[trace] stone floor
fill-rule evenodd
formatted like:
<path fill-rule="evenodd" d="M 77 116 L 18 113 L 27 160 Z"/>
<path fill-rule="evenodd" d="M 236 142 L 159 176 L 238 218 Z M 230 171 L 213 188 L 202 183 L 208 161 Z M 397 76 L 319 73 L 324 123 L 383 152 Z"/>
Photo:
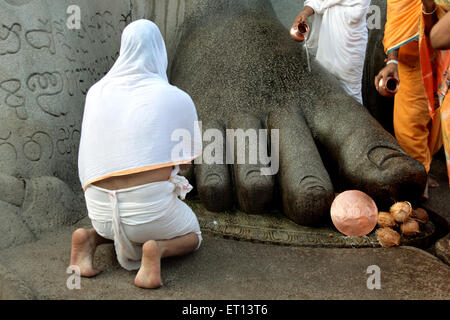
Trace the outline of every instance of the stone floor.
<path fill-rule="evenodd" d="M 69 290 L 65 284 L 69 276 L 66 271 L 69 262 L 71 233 L 79 226 L 89 227 L 89 219 L 83 219 L 77 225 L 63 228 L 45 236 L 40 241 L 0 251 L 0 299 L 186 299 L 402 299 L 450 299 L 450 267 L 442 261 L 449 261 L 449 239 L 448 235 L 433 246 L 424 250 L 408 246 L 387 249 L 381 248 L 337 248 L 332 245 L 327 248 L 287 246 L 224 239 L 209 233 L 204 234 L 204 243 L 199 251 L 189 256 L 166 259 L 162 264 L 164 287 L 157 290 L 145 290 L 134 287 L 133 280 L 136 272 L 128 272 L 118 265 L 112 245 L 106 245 L 99 248 L 96 257 L 96 265 L 104 271 L 94 279 L 81 279 L 81 290 Z M 423 205 L 440 214 L 433 218 L 442 238 L 448 233 L 448 226 L 450 205 L 449 188 L 441 166 L 438 162 L 432 169 L 442 186 L 431 190 L 431 199 Z M 381 268 L 381 290 L 371 290 L 367 288 L 367 268 L 373 264 Z"/>
<path fill-rule="evenodd" d="M 100 247 L 96 256 L 96 265 L 104 271 L 94 279 L 81 279 L 81 290 L 70 290 L 65 286 L 69 275 L 65 273 L 69 260 L 71 227 L 56 232 L 37 242 L 6 250 L 1 253 L 3 268 L 15 272 L 2 287 L 2 298 L 17 297 L 37 299 L 450 299 L 450 268 L 438 259 L 426 252 L 413 247 L 401 247 L 390 249 L 375 248 L 341 249 L 288 247 L 221 239 L 205 234 L 204 244 L 199 251 L 189 256 L 167 259 L 162 263 L 164 287 L 157 290 L 145 290 L 134 287 L 133 280 L 136 272 L 129 272 L 121 268 L 116 261 L 112 244 Z M 381 290 L 371 290 L 367 289 L 367 268 L 373 265 L 379 266 L 381 271 Z M 78 225 L 88 225 L 86 218 Z"/>

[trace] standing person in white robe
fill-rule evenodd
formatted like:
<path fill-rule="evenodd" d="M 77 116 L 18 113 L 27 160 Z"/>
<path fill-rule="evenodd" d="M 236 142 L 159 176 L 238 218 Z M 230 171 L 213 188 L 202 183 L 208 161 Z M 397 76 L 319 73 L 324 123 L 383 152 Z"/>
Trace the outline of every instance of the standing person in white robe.
<path fill-rule="evenodd" d="M 325 68 L 338 78 L 342 86 L 348 94 L 355 98 L 358 102 L 362 103 L 361 85 L 368 37 L 368 32 L 366 22 L 366 15 L 370 4 L 370 0 L 305 0 L 304 5 L 304 9 L 296 18 L 294 25 L 301 23 L 306 23 L 309 16 L 315 15 L 306 44 L 309 50 L 315 55 L 318 62 Z"/>
<path fill-rule="evenodd" d="M 119 57 L 107 75 L 89 89 L 84 110 L 78 163 L 80 180 L 85 193 L 86 204 L 93 228 L 76 230 L 72 237 L 71 266 L 78 266 L 81 276 L 92 277 L 101 272 L 93 267 L 93 258 L 97 245 L 113 241 L 120 266 L 128 270 L 139 270 L 135 279 L 135 285 L 145 288 L 155 288 L 162 285 L 160 267 L 161 258 L 189 253 L 199 248 L 202 238 L 198 221 L 192 210 L 181 200 L 192 188 L 185 178 L 177 175 L 180 166 L 187 166 L 195 158 L 201 155 L 202 143 L 195 106 L 188 94 L 169 84 L 166 73 L 168 62 L 165 44 L 158 27 L 151 21 L 142 19 L 129 24 L 123 31 Z M 179 142 L 180 130 L 183 137 Z"/>

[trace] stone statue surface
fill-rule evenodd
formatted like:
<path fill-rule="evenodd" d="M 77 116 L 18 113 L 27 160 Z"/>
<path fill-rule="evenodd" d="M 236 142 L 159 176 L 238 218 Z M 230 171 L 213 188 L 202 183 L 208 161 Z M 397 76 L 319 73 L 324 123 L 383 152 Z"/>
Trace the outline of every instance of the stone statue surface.
<path fill-rule="evenodd" d="M 16 0 L 0 0 L 0 249 L 38 239 L 42 233 L 77 221 L 87 215 L 79 182 L 77 166 L 78 147 L 85 95 L 90 86 L 107 72 L 117 57 L 122 29 L 131 21 L 129 4 L 117 0 L 112 7 L 110 1 L 77 1 L 81 15 L 80 28 L 70 29 L 67 24 L 69 7 L 74 1 Z"/>
<path fill-rule="evenodd" d="M 84 217 L 87 213 L 78 174 L 77 162 L 80 131 L 86 93 L 91 86 L 108 72 L 119 54 L 121 34 L 126 25 L 136 19 L 144 18 L 156 21 L 165 39 L 170 60 L 173 56 L 179 39 L 184 16 L 185 0 L 94 0 L 0 0 L 0 249 L 39 239 L 43 233 L 65 225 L 70 225 Z"/>
<path fill-rule="evenodd" d="M 236 205 L 247 213 L 259 213 L 276 206 L 279 198 L 287 216 L 301 224 L 318 224 L 326 214 L 335 191 L 347 188 L 356 188 L 367 192 L 378 200 L 412 199 L 421 193 L 425 182 L 425 172 L 421 165 L 409 158 L 363 107 L 344 94 L 339 85 L 326 71 L 312 61 L 312 73 L 308 73 L 303 49 L 292 41 L 275 14 L 269 0 L 130 0 L 94 0 L 0 0 L 0 249 L 38 239 L 42 233 L 66 224 L 72 224 L 87 215 L 77 171 L 77 156 L 84 102 L 87 90 L 109 70 L 118 55 L 122 29 L 133 20 L 144 18 L 156 21 L 165 39 L 169 55 L 170 80 L 193 97 L 205 129 L 209 126 L 219 128 L 280 128 L 280 173 L 276 176 L 262 176 L 254 174 L 261 165 L 197 165 L 195 169 L 198 190 L 205 207 L 218 212 Z M 68 28 L 68 19 L 73 12 L 67 9 L 74 3 L 81 9 L 80 28 Z"/>

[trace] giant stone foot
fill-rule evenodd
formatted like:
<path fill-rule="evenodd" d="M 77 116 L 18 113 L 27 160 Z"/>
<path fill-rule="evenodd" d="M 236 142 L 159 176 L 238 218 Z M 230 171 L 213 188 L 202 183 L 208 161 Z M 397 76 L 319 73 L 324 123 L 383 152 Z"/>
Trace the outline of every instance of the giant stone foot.
<path fill-rule="evenodd" d="M 312 72 L 308 72 L 306 55 L 301 47 L 289 38 L 289 34 L 278 21 L 269 0 L 193 0 L 186 3 L 183 34 L 172 66 L 171 79 L 173 83 L 190 94 L 197 106 L 199 118 L 205 122 L 220 119 L 222 127 L 237 127 L 244 124 L 257 130 L 268 119 L 269 127 L 280 127 L 280 167 L 276 182 L 281 190 L 284 213 L 298 223 L 308 225 L 317 224 L 328 210 L 332 197 L 332 187 L 327 170 L 336 190 L 357 189 L 367 192 L 382 206 L 397 200 L 415 200 L 422 194 L 426 181 L 426 173 L 424 167 L 405 153 L 396 142 L 369 113 L 366 108 L 347 95 L 334 77 L 325 70 L 315 60 L 311 61 Z M 242 173 L 234 167 L 234 175 L 226 173 L 227 165 L 214 170 L 214 164 L 209 168 L 216 176 L 227 196 L 216 201 L 217 193 L 210 190 L 211 180 L 197 178 L 205 176 L 205 164 L 196 167 L 197 186 L 204 205 L 218 212 L 232 206 L 230 192 L 237 192 L 237 205 L 250 214 L 270 205 L 259 201 L 243 201 L 243 199 L 254 199 L 254 195 L 247 194 L 248 188 L 242 188 Z M 272 192 L 268 182 L 263 188 L 258 189 L 259 198 L 272 199 Z M 319 157 L 310 140 L 294 137 L 298 132 L 306 137 L 309 130 L 320 153 Z M 236 121 L 236 117 L 246 114 L 260 121 Z M 302 158 L 304 148 L 311 150 L 309 157 Z M 320 157 L 323 161 L 326 171 L 321 166 Z M 277 109 L 290 107 L 281 112 Z"/>
<path fill-rule="evenodd" d="M 222 161 L 215 161 L 223 163 L 203 163 L 196 166 L 195 172 L 197 188 L 200 198 L 206 209 L 217 212 L 231 209 L 233 205 L 233 193 L 230 173 L 227 164 Z M 204 132 L 216 132 L 218 137 L 223 137 L 225 134 L 225 126 L 216 121 L 204 122 L 202 126 L 204 139 L 209 139 L 210 137 L 206 136 Z M 226 149 L 225 140 L 219 141 L 222 151 Z M 217 155 L 221 159 L 223 159 L 223 152 Z M 212 156 L 216 156 L 216 154 L 212 154 Z"/>

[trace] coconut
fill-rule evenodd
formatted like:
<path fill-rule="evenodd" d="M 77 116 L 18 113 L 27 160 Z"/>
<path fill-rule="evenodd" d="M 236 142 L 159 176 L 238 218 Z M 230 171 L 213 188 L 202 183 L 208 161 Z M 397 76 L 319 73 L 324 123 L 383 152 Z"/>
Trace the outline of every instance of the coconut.
<path fill-rule="evenodd" d="M 412 211 L 412 218 L 418 222 L 425 225 L 426 224 L 428 223 L 429 219 L 429 217 L 426 211 L 422 208 L 418 208 Z"/>
<path fill-rule="evenodd" d="M 392 215 L 388 212 L 380 212 L 378 216 L 378 226 L 383 227 L 392 227 L 396 226 L 396 223 Z"/>
<path fill-rule="evenodd" d="M 379 228 L 376 232 L 376 233 L 378 240 L 382 247 L 387 247 L 398 246 L 400 243 L 400 234 L 393 230 L 393 229 L 386 227 L 382 228 Z"/>
<path fill-rule="evenodd" d="M 408 202 L 398 202 L 391 206 L 390 211 L 395 221 L 399 223 L 403 223 L 409 219 L 412 213 L 412 207 L 410 203 Z"/>
<path fill-rule="evenodd" d="M 419 223 L 413 219 L 408 219 L 407 221 L 403 223 L 400 227 L 402 234 L 409 236 L 413 236 L 419 233 L 420 232 Z"/>

